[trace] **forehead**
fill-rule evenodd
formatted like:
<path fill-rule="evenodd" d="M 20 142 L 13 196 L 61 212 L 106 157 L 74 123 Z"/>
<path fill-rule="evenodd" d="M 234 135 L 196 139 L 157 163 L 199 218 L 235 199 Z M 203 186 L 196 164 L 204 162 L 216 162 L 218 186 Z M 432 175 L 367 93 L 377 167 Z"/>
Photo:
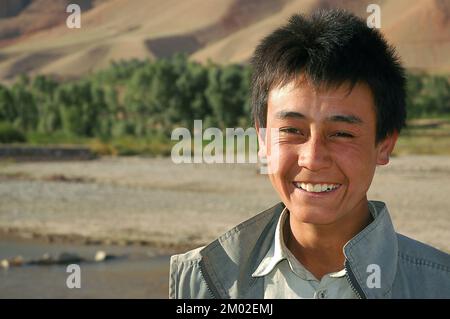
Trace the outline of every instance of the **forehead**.
<path fill-rule="evenodd" d="M 268 103 L 268 118 L 274 117 L 276 112 L 283 111 L 300 111 L 304 114 L 311 115 L 311 117 L 319 116 L 320 114 L 341 113 L 350 115 L 355 114 L 366 119 L 375 119 L 375 107 L 372 93 L 368 85 L 361 83 L 357 83 L 352 87 L 349 83 L 345 83 L 336 87 L 320 88 L 313 86 L 307 81 L 290 81 L 286 85 L 275 87 L 269 92 Z"/>

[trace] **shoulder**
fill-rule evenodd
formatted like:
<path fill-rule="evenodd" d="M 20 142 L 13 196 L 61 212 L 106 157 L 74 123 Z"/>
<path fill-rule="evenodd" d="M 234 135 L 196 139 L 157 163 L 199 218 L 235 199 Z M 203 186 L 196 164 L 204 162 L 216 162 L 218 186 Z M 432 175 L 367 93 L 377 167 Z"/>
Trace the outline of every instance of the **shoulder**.
<path fill-rule="evenodd" d="M 417 266 L 425 267 L 439 271 L 450 273 L 450 255 L 433 247 L 403 235 L 397 234 L 399 246 L 398 254 L 400 262 Z"/>
<path fill-rule="evenodd" d="M 257 251 L 265 251 L 266 242 L 270 241 L 273 225 L 277 224 L 273 222 L 285 206 L 281 202 L 234 227 L 206 246 L 195 249 L 182 254 L 172 256 L 170 262 L 169 293 L 170 298 L 207 298 L 212 296 L 208 291 L 204 271 L 209 275 L 212 273 L 217 277 L 215 281 L 226 282 L 235 280 L 234 276 L 239 276 L 239 274 L 228 271 L 234 269 L 236 265 L 246 265 L 250 260 L 254 260 L 251 256 L 255 253 L 255 247 L 258 246 Z M 209 261 L 206 269 L 201 268 L 205 266 L 203 261 L 205 258 Z M 261 242 L 261 238 L 265 239 Z"/>
<path fill-rule="evenodd" d="M 170 260 L 170 264 L 176 266 L 180 264 L 188 264 L 197 263 L 201 258 L 201 256 L 200 251 L 205 247 L 203 246 L 198 248 L 197 248 L 181 254 L 178 254 L 171 256 Z"/>
<path fill-rule="evenodd" d="M 450 298 L 450 255 L 433 247 L 400 234 L 397 234 L 398 240 L 398 263 L 397 278 L 396 282 L 401 285 L 403 293 L 408 292 L 407 298 Z"/>
<path fill-rule="evenodd" d="M 207 245 L 189 251 L 184 253 L 171 256 L 170 264 L 174 267 L 179 267 L 181 264 L 184 267 L 199 263 L 202 258 L 202 250 L 211 250 L 216 246 L 225 244 L 231 238 L 236 235 L 239 235 L 239 242 L 247 242 L 248 237 L 254 237 L 254 230 L 264 227 L 257 227 L 262 225 L 266 225 L 269 219 L 271 219 L 276 211 L 276 208 L 283 207 L 283 206 L 279 204 L 256 215 L 251 218 L 240 223 L 221 235 L 215 240 Z"/>

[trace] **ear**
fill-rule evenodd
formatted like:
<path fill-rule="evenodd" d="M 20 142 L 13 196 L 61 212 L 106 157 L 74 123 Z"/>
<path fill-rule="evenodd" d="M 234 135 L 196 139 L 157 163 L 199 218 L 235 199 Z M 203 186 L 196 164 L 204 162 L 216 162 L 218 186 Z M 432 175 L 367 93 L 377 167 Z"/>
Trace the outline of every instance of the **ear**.
<path fill-rule="evenodd" d="M 266 130 L 261 130 L 258 123 L 255 124 L 255 125 L 257 133 L 258 144 L 259 146 L 258 155 L 260 158 L 264 158 L 267 157 L 266 138 Z"/>
<path fill-rule="evenodd" d="M 393 133 L 389 135 L 383 140 L 378 143 L 377 148 L 378 148 L 377 155 L 377 165 L 385 165 L 389 163 L 389 158 L 393 150 L 398 138 L 398 133 L 399 132 L 395 131 Z"/>

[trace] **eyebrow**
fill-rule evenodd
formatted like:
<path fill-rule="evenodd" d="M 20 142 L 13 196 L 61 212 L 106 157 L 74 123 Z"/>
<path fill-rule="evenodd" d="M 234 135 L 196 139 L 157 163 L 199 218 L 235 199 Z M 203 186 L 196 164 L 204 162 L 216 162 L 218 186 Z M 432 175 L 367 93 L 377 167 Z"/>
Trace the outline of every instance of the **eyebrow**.
<path fill-rule="evenodd" d="M 334 122 L 342 122 L 350 124 L 356 124 L 360 125 L 364 123 L 363 122 L 361 118 L 354 115 L 332 115 L 327 118 L 327 121 Z M 278 111 L 275 116 L 278 119 L 294 118 L 299 119 L 306 119 L 306 116 L 304 114 L 294 111 Z"/>
<path fill-rule="evenodd" d="M 362 119 L 356 116 L 352 115 L 335 115 L 328 117 L 327 121 L 328 120 L 334 122 L 344 122 L 350 124 L 356 124 L 360 125 L 364 123 L 363 122 Z"/>
<path fill-rule="evenodd" d="M 301 113 L 293 111 L 281 111 L 277 112 L 276 115 L 275 115 L 277 119 L 296 118 L 301 119 L 306 119 L 306 116 Z"/>

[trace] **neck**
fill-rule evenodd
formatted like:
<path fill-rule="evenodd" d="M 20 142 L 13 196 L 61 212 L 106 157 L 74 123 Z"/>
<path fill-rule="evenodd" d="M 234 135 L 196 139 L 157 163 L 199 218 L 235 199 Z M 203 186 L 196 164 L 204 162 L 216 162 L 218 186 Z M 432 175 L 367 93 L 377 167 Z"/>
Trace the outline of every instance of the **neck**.
<path fill-rule="evenodd" d="M 289 217 L 289 224 L 286 224 L 284 231 L 287 247 L 306 269 L 307 269 L 319 280 L 326 274 L 338 271 L 344 267 L 345 259 L 343 248 L 345 244 L 371 222 L 371 215 L 368 208 L 366 199 L 360 209 L 329 225 L 317 225 L 300 222 L 294 219 L 291 213 Z"/>

